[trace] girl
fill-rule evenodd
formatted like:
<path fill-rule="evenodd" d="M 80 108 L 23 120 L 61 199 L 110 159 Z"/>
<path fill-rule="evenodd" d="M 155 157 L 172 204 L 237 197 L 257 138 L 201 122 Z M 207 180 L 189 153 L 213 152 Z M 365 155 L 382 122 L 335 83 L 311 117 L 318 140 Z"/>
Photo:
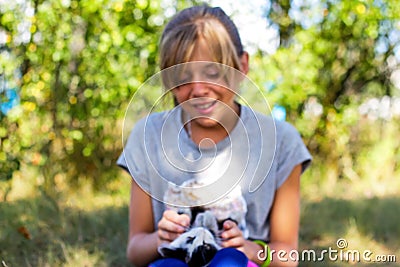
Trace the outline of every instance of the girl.
<path fill-rule="evenodd" d="M 237 265 L 254 263 L 266 267 L 272 259 L 269 255 L 265 258 L 264 250 L 289 252 L 298 248 L 300 200 L 300 176 L 312 160 L 298 133 L 292 126 L 284 122 L 275 122 L 268 116 L 253 112 L 250 108 L 237 103 L 238 89 L 249 69 L 249 56 L 244 50 L 236 27 L 230 19 L 220 8 L 203 5 L 186 9 L 177 14 L 165 27 L 160 42 L 160 67 L 162 71 L 163 83 L 167 90 L 171 90 L 176 107 L 171 110 L 151 114 L 137 123 L 131 133 L 123 153 L 118 160 L 118 164 L 129 172 L 132 177 L 129 230 L 127 257 L 136 266 L 182 266 L 169 259 L 161 259 L 158 249 L 161 245 L 172 242 L 190 227 L 190 216 L 178 212 L 181 203 L 166 200 L 166 192 L 177 192 L 168 188 L 172 183 L 189 198 L 195 196 L 195 201 L 188 205 L 201 205 L 213 207 L 216 217 L 233 212 L 238 203 L 242 203 L 237 214 L 244 221 L 224 220 L 218 237 L 222 248 L 212 261 L 210 266 L 234 266 L 223 263 L 224 259 L 239 259 Z M 270 266 L 297 266 L 296 261 L 273 258 Z M 192 183 L 202 184 L 198 187 L 178 187 Z M 233 197 L 230 192 L 237 192 L 241 192 Z M 231 199 L 232 203 L 225 201 Z"/>

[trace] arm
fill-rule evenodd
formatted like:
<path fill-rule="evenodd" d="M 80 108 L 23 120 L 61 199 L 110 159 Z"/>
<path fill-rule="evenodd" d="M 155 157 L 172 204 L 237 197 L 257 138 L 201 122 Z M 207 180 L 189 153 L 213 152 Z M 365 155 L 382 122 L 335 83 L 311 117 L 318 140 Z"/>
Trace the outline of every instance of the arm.
<path fill-rule="evenodd" d="M 136 182 L 132 178 L 130 203 L 129 210 L 129 236 L 127 250 L 127 257 L 130 262 L 138 266 L 142 266 L 154 260 L 159 256 L 157 252 L 158 242 L 157 233 L 154 228 L 151 199 L 149 195 L 140 188 Z"/>
<path fill-rule="evenodd" d="M 139 187 L 137 183 L 132 179 L 130 204 L 129 211 L 129 236 L 127 250 L 127 259 L 136 266 L 145 266 L 159 257 L 157 250 L 158 246 L 163 242 L 170 242 L 185 230 L 188 225 L 190 220 L 187 215 L 179 215 L 175 212 L 171 211 L 165 211 L 162 218 L 158 223 L 158 230 L 154 229 L 154 227 L 151 197 Z"/>
<path fill-rule="evenodd" d="M 298 241 L 300 217 L 300 186 L 301 164 L 298 164 L 293 170 L 287 179 L 277 191 L 275 197 L 271 212 L 270 223 L 270 242 L 269 246 L 271 251 L 273 250 L 277 251 L 273 255 L 273 260 L 270 266 L 297 266 L 299 262 L 294 262 L 289 259 L 288 255 L 291 250 L 298 250 Z M 279 260 L 277 255 L 279 250 L 285 250 L 287 253 L 285 257 L 289 260 L 285 262 Z"/>
<path fill-rule="evenodd" d="M 270 223 L 270 241 L 269 245 L 270 251 L 274 250 L 276 251 L 273 255 L 273 262 L 271 262 L 270 266 L 297 266 L 298 263 L 289 260 L 286 262 L 280 261 L 277 258 L 278 251 L 283 250 L 287 251 L 285 258 L 288 258 L 288 254 L 290 251 L 298 248 L 298 241 L 300 214 L 300 185 L 301 165 L 297 165 L 282 186 L 277 190 L 271 212 Z M 258 259 L 257 254 L 262 248 L 257 244 L 249 240 L 245 240 L 240 230 L 235 223 L 228 221 L 224 223 L 224 231 L 221 236 L 225 241 L 222 243 L 223 247 L 235 247 L 244 252 L 249 259 L 260 265 L 264 263 Z"/>

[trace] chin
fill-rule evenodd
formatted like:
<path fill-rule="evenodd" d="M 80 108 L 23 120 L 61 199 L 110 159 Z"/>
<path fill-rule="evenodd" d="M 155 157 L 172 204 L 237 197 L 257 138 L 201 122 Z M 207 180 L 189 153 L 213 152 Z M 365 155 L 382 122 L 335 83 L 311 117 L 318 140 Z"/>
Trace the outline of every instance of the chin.
<path fill-rule="evenodd" d="M 198 125 L 205 128 L 210 128 L 222 125 L 217 121 L 217 120 L 209 118 L 198 118 L 195 120 Z"/>

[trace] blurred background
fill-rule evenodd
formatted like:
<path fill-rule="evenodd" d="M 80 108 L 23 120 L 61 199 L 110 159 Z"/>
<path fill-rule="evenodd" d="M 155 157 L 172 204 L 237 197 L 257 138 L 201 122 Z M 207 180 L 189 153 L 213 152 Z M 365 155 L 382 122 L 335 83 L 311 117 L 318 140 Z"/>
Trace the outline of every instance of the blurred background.
<path fill-rule="evenodd" d="M 128 210 L 130 178 L 114 165 L 123 148 L 121 137 L 124 115 L 129 101 L 139 86 L 158 70 L 157 42 L 164 24 L 179 10 L 194 5 L 198 1 L 168 0 L 0 0 L 0 266 L 129 266 L 125 258 L 128 226 Z M 371 250 L 373 256 L 386 255 L 386 263 L 355 262 L 350 259 L 334 262 L 326 257 L 324 262 L 303 261 L 299 266 L 398 266 L 400 258 L 400 5 L 397 0 L 295 0 L 211 1 L 205 2 L 223 7 L 238 26 L 247 50 L 251 55 L 251 69 L 249 75 L 270 103 L 273 116 L 278 120 L 286 120 L 297 127 L 314 158 L 312 166 L 302 177 L 302 204 L 300 249 L 338 249 L 336 242 L 340 238 L 346 239 L 350 250 Z"/>

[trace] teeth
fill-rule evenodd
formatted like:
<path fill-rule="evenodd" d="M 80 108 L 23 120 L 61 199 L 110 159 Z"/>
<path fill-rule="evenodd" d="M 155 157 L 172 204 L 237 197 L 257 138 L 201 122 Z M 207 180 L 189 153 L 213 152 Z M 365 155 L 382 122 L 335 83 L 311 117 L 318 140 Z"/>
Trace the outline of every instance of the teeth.
<path fill-rule="evenodd" d="M 206 109 L 210 107 L 215 103 L 213 102 L 209 103 L 200 105 L 196 105 L 197 108 L 202 109 Z"/>

